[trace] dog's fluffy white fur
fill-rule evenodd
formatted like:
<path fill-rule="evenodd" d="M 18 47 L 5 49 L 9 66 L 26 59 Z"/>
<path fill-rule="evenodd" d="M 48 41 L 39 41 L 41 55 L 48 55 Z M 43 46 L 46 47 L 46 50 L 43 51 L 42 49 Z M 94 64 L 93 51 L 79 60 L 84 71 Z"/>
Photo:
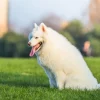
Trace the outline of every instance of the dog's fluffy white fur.
<path fill-rule="evenodd" d="M 30 42 L 32 47 L 37 44 L 37 43 L 42 42 L 42 45 L 38 51 L 34 53 L 37 55 L 38 63 L 42 66 L 46 73 L 49 79 L 50 85 L 50 87 L 56 87 L 60 89 L 66 88 L 79 89 L 89 89 L 87 90 L 94 89 L 98 89 L 100 86 L 97 81 L 95 77 L 92 74 L 84 60 L 82 56 L 76 47 L 71 44 L 66 38 L 57 32 L 50 28 L 45 25 L 46 24 L 41 23 L 40 26 L 37 26 L 35 23 L 35 27 L 32 32 L 31 34 L 30 32 L 29 38 L 29 42 Z M 37 37 L 39 38 L 34 38 Z"/>

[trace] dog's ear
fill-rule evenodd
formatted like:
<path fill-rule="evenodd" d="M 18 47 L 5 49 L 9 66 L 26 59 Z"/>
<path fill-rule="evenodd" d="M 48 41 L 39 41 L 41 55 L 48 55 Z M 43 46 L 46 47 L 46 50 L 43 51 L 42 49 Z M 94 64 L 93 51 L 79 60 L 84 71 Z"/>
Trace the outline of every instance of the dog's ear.
<path fill-rule="evenodd" d="M 40 24 L 40 30 L 41 28 L 42 32 L 46 32 L 47 28 L 47 26 L 43 23 Z"/>
<path fill-rule="evenodd" d="M 34 22 L 34 27 L 37 28 L 39 26 L 35 23 Z"/>

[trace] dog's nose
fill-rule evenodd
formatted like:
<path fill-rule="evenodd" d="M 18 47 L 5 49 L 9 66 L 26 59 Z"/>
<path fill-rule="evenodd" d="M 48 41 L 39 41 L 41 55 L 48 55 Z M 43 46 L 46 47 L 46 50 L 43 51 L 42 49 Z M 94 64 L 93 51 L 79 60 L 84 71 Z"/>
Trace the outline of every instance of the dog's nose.
<path fill-rule="evenodd" d="M 28 42 L 28 46 L 31 46 L 31 42 Z"/>

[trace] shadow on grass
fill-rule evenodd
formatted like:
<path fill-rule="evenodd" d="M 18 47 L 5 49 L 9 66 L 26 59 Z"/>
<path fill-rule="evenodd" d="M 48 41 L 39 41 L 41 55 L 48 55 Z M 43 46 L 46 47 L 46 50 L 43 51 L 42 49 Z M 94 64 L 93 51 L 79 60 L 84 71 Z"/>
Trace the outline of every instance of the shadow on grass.
<path fill-rule="evenodd" d="M 5 73 L 1 72 L 0 75 L 0 84 L 8 85 L 11 86 L 26 87 L 46 87 L 44 88 L 49 87 L 48 79 L 44 76 L 42 74 L 41 76 L 37 75 L 36 76 L 32 75 L 25 75 L 17 74 L 9 73 Z"/>

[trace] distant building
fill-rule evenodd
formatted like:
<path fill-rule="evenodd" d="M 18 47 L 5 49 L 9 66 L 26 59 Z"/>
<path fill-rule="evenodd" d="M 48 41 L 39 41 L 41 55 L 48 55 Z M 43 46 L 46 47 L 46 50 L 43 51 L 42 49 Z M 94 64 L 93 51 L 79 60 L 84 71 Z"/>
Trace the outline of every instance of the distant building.
<path fill-rule="evenodd" d="M 0 37 L 2 37 L 8 30 L 8 0 L 0 0 Z"/>
<path fill-rule="evenodd" d="M 89 15 L 90 23 L 93 24 L 100 24 L 100 0 L 91 0 L 89 7 Z"/>

